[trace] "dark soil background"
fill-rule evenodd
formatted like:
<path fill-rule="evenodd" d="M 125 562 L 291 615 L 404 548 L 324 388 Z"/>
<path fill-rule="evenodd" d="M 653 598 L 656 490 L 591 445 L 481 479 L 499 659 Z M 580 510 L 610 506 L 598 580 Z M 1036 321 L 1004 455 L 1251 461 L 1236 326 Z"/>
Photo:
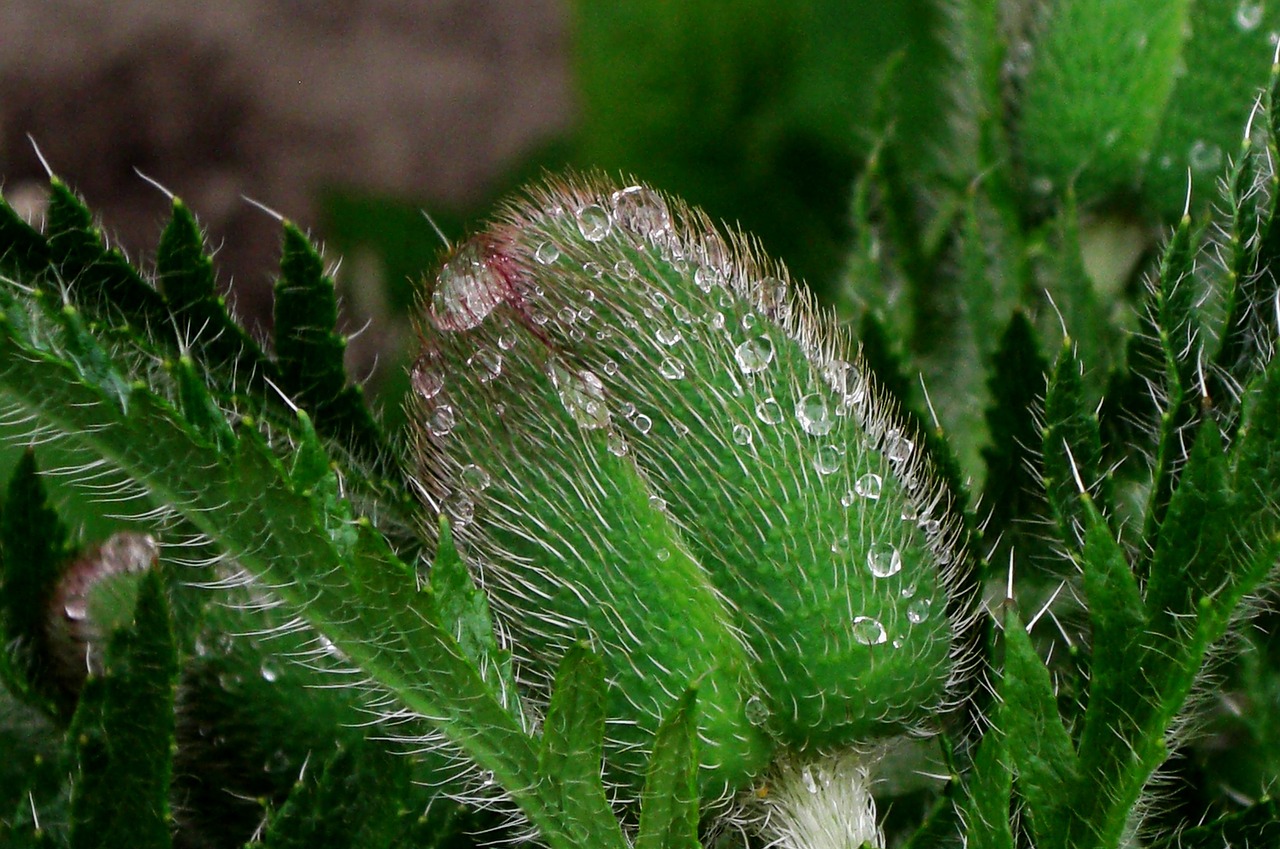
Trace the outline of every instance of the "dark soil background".
<path fill-rule="evenodd" d="M 471 209 L 488 197 L 494 179 L 540 145 L 565 132 L 571 119 L 564 9 L 554 0 L 284 2 L 280 0 L 225 3 L 131 0 L 102 4 L 64 0 L 15 0 L 0 5 L 0 172 L 6 199 L 38 221 L 47 178 L 31 140 L 53 169 L 85 197 L 113 239 L 144 264 L 167 216 L 168 200 L 135 172 L 135 168 L 184 199 L 208 229 L 224 284 L 234 283 L 239 311 L 258 323 L 269 310 L 270 281 L 279 246 L 279 224 L 241 198 L 248 195 L 323 237 L 321 199 L 327 191 L 400 198 L 426 208 Z"/>

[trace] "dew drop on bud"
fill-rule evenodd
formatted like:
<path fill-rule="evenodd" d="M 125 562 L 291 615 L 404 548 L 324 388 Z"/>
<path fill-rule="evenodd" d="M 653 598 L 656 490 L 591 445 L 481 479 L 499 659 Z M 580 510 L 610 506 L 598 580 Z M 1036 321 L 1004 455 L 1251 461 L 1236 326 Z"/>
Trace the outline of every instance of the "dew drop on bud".
<path fill-rule="evenodd" d="M 746 425 L 741 423 L 735 425 L 733 429 L 733 440 L 736 444 L 746 446 L 752 444 L 753 436 L 751 429 Z"/>
<path fill-rule="evenodd" d="M 761 372 L 768 367 L 774 356 L 773 341 L 766 336 L 760 336 L 748 340 L 737 346 L 734 353 L 735 359 L 739 367 L 744 374 L 753 374 Z"/>
<path fill-rule="evenodd" d="M 760 402 L 756 407 L 756 413 L 759 420 L 764 423 L 770 425 L 775 425 L 782 421 L 783 417 L 782 409 L 778 402 L 771 397 Z"/>
<path fill-rule="evenodd" d="M 919 624 L 925 621 L 929 615 L 932 602 L 931 598 L 924 596 L 913 601 L 907 608 L 907 616 L 909 621 L 913 624 Z"/>
<path fill-rule="evenodd" d="M 642 434 L 648 434 L 652 427 L 652 421 L 650 417 L 643 414 L 639 414 L 632 419 L 632 423 L 637 430 Z"/>
<path fill-rule="evenodd" d="M 629 450 L 628 444 L 623 436 L 615 431 L 611 430 L 608 435 L 607 444 L 608 450 L 614 455 L 620 457 L 625 456 Z"/>
<path fill-rule="evenodd" d="M 412 369 L 411 378 L 411 385 L 414 392 L 420 399 L 427 400 L 435 397 L 442 390 L 445 381 L 442 373 L 432 366 L 430 362 L 424 357 L 419 359 Z"/>
<path fill-rule="evenodd" d="M 448 331 L 467 330 L 478 326 L 508 294 L 509 286 L 501 274 L 495 270 L 484 243 L 473 239 L 461 246 L 447 262 L 438 274 L 430 301 L 431 319 L 438 329 Z"/>
<path fill-rule="evenodd" d="M 855 485 L 855 491 L 860 496 L 871 500 L 875 500 L 879 498 L 882 491 L 882 478 L 878 475 L 874 473 L 867 473 L 858 479 Z"/>
<path fill-rule="evenodd" d="M 803 396 L 797 403 L 795 409 L 797 419 L 804 431 L 812 436 L 822 436 L 831 432 L 835 425 L 826 397 L 822 394 L 816 392 Z"/>
<path fill-rule="evenodd" d="M 878 645 L 887 642 L 887 633 L 882 623 L 873 617 L 861 616 L 856 616 L 853 621 L 851 633 L 855 640 L 865 645 Z"/>
<path fill-rule="evenodd" d="M 883 542 L 872 543 L 868 552 L 867 559 L 868 567 L 874 577 L 879 578 L 889 577 L 901 571 L 902 567 L 901 555 L 896 547 L 889 543 Z"/>
<path fill-rule="evenodd" d="M 586 429 L 597 429 L 608 425 L 610 416 L 605 402 L 603 384 L 593 372 L 584 369 L 575 374 L 556 362 L 549 364 L 549 374 L 553 384 L 565 409 L 580 426 Z"/>
<path fill-rule="evenodd" d="M 74 621 L 81 621 L 86 619 L 88 615 L 87 600 L 83 597 L 75 597 L 67 602 L 64 606 L 63 611 L 67 619 Z"/>
<path fill-rule="evenodd" d="M 485 469 L 474 463 L 470 463 L 462 467 L 458 478 L 466 488 L 474 492 L 481 492 L 488 488 L 492 479 Z"/>
<path fill-rule="evenodd" d="M 819 475 L 826 476 L 835 472 L 839 468 L 842 451 L 835 445 L 827 445 L 819 448 L 814 457 L 813 464 Z"/>
<path fill-rule="evenodd" d="M 898 463 L 904 463 L 910 458 L 914 448 L 914 443 L 895 429 L 891 429 L 885 434 L 884 448 L 886 455 L 891 462 Z"/>
<path fill-rule="evenodd" d="M 551 264 L 558 260 L 561 254 L 559 248 L 553 243 L 549 241 L 545 241 L 540 244 L 535 251 L 534 257 L 540 264 L 547 265 Z"/>
<path fill-rule="evenodd" d="M 445 404 L 437 408 L 428 419 L 428 428 L 433 435 L 443 437 L 451 433 L 456 423 L 455 415 L 452 406 Z"/>
<path fill-rule="evenodd" d="M 663 377 L 669 380 L 677 380 L 685 377 L 685 366 L 679 359 L 672 357 L 666 357 L 659 366 L 659 371 Z"/>
<path fill-rule="evenodd" d="M 614 216 L 619 226 L 645 237 L 657 236 L 670 228 L 670 219 L 667 205 L 657 193 L 647 187 L 636 185 L 616 191 L 610 196 Z"/>
<path fill-rule="evenodd" d="M 475 369 L 481 382 L 486 383 L 496 378 L 502 373 L 503 357 L 499 352 L 488 349 L 480 349 L 468 359 L 468 365 Z"/>
<path fill-rule="evenodd" d="M 753 725 L 759 727 L 765 725 L 769 718 L 770 711 L 763 698 L 758 695 L 753 695 L 747 701 L 744 708 L 747 720 Z"/>
<path fill-rule="evenodd" d="M 578 211 L 577 216 L 578 229 L 585 240 L 592 242 L 599 242 L 607 236 L 611 228 L 611 220 L 608 212 L 600 206 L 595 204 L 590 204 Z"/>
<path fill-rule="evenodd" d="M 660 344 L 669 347 L 678 344 L 683 338 L 681 331 L 673 327 L 661 327 L 655 333 L 655 337 Z"/>

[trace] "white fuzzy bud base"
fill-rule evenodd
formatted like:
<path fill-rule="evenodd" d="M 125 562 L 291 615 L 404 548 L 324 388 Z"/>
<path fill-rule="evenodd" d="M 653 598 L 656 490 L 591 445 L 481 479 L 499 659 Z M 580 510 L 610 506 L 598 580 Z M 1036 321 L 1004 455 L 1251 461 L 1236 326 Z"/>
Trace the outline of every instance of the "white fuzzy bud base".
<path fill-rule="evenodd" d="M 816 757 L 781 757 L 772 767 L 766 779 L 742 799 L 731 818 L 740 827 L 764 837 L 768 846 L 784 849 L 884 849 L 884 836 L 878 825 L 875 803 L 870 791 L 870 766 L 873 759 L 864 753 L 848 751 Z"/>

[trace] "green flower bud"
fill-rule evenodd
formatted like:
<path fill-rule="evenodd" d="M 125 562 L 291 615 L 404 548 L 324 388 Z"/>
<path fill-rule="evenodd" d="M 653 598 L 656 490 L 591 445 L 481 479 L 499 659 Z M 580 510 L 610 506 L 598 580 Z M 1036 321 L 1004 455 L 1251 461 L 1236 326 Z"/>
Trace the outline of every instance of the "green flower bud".
<path fill-rule="evenodd" d="M 643 186 L 613 188 L 591 181 L 549 184 L 512 203 L 491 227 L 453 252 L 423 307 L 423 352 L 413 372 L 420 489 L 429 508 L 451 516 L 462 555 L 477 572 L 531 687 L 542 693 L 565 646 L 585 636 L 596 644 L 610 669 L 615 722 L 606 759 L 616 781 L 635 787 L 656 725 L 689 685 L 698 685 L 705 791 L 741 787 L 760 772 L 775 744 L 803 752 L 841 747 L 915 725 L 943 705 L 956 668 L 947 590 L 956 559 L 956 523 L 915 438 L 826 317 L 743 235 L 722 235 L 707 218 Z"/>

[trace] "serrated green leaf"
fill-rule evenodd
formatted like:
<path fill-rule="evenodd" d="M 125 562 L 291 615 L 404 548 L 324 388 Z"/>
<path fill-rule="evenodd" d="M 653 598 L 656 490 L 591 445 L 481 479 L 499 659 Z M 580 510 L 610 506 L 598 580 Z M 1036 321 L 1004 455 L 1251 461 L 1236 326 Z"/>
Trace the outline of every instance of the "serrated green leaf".
<path fill-rule="evenodd" d="M 698 746 L 695 714 L 697 702 L 696 691 L 690 690 L 682 698 L 656 734 L 641 802 L 639 828 L 634 845 L 635 849 L 699 849 L 698 835 L 699 803 L 696 780 Z"/>
<path fill-rule="evenodd" d="M 1104 470 L 1099 421 L 1095 411 L 1086 406 L 1081 364 L 1076 355 L 1072 341 L 1068 336 L 1064 341 L 1048 381 L 1042 438 L 1044 484 L 1047 498 L 1064 540 L 1082 539 L 1084 529 L 1088 526 L 1080 497 L 1082 487 L 1091 494 L 1101 510 L 1106 510 L 1111 501 L 1109 477 Z"/>
<path fill-rule="evenodd" d="M 964 845 L 969 849 L 1012 849 L 1016 846 L 1011 821 L 1013 780 L 1012 759 L 1007 750 L 1002 712 L 1004 707 L 996 707 L 991 724 L 980 743 L 965 785 L 964 795 L 957 805 L 962 825 Z"/>
<path fill-rule="evenodd" d="M 1214 592 L 1222 581 L 1232 520 L 1232 501 L 1227 482 L 1228 465 L 1216 423 L 1207 418 L 1201 424 L 1189 457 L 1181 473 L 1157 537 L 1146 587 L 1146 607 L 1160 633 L 1172 638 L 1183 630 L 1178 620 L 1195 613 L 1200 599 Z"/>
<path fill-rule="evenodd" d="M 71 730 L 75 748 L 76 773 L 72 803 L 71 846 L 75 849 L 90 847 L 166 847 L 171 845 L 171 820 L 168 798 L 174 739 L 174 698 L 178 668 L 172 625 L 161 576 L 153 571 L 143 579 L 138 597 L 133 631 L 120 631 L 110 639 L 105 677 L 86 682 Z"/>
<path fill-rule="evenodd" d="M 1046 506 L 1033 470 L 1034 448 L 1041 440 L 1032 411 L 1045 398 L 1047 362 L 1040 351 L 1035 330 L 1024 312 L 1016 311 L 1003 333 L 991 365 L 989 387 L 992 403 L 985 414 L 991 442 L 982 452 L 987 469 L 981 501 L 990 512 L 984 532 L 988 539 L 1006 539 L 1004 551 L 1011 547 L 1021 552 L 1024 522 Z M 1008 555 L 993 551 L 991 562 L 1004 562 Z"/>
<path fill-rule="evenodd" d="M 1273 799 L 1264 799 L 1242 810 L 1229 813 L 1211 822 L 1180 830 L 1173 836 L 1156 840 L 1148 844 L 1148 849 L 1227 849 L 1275 846 L 1280 840 L 1280 803 Z"/>
<path fill-rule="evenodd" d="M 50 256 L 48 244 L 38 230 L 29 225 L 0 195 L 0 273 L 11 275 L 22 279 L 35 280 L 48 273 Z"/>
<path fill-rule="evenodd" d="M 0 678 L 14 695 L 52 716 L 65 715 L 71 708 L 67 695 L 52 679 L 46 632 L 49 607 L 62 566 L 69 554 L 68 531 L 49 502 L 37 471 L 34 454 L 29 449 L 23 456 L 9 481 L 0 518 L 0 630 Z"/>
<path fill-rule="evenodd" d="M 376 425 L 358 387 L 348 385 L 344 359 L 346 340 L 334 331 L 338 314 L 333 281 L 324 273 L 323 260 L 303 233 L 286 221 L 280 277 L 275 286 L 274 338 L 282 391 L 296 398 L 300 405 L 310 410 L 320 432 L 340 440 L 355 454 L 371 461 L 384 461 L 388 455 L 382 451 Z"/>
<path fill-rule="evenodd" d="M 1019 107 L 1017 135 L 1019 151 L 1031 181 L 1049 181 L 1055 186 L 1074 185 L 1082 202 L 1089 202 L 1106 193 L 1128 189 L 1137 183 L 1144 155 L 1155 137 L 1176 77 L 1174 68 L 1180 53 L 1191 0 L 1180 0 L 1153 7 L 1140 0 L 1087 0 L 1054 4 L 1044 20 L 1038 21 Z"/>
<path fill-rule="evenodd" d="M 1174 478 L 1174 467 L 1182 458 L 1185 430 L 1192 422 L 1198 410 L 1198 393 L 1194 387 L 1195 373 L 1204 367 L 1200 340 L 1201 330 L 1195 310 L 1194 276 L 1196 251 L 1191 218 L 1184 214 L 1163 252 L 1157 278 L 1153 287 L 1155 332 L 1163 358 L 1165 402 L 1159 412 L 1158 439 L 1145 515 L 1144 537 L 1152 538 L 1165 515 Z M 1137 371 L 1139 364 L 1131 362 L 1131 373 Z M 1130 361 L 1138 357 L 1134 351 Z"/>
<path fill-rule="evenodd" d="M 519 703 L 510 654 L 500 648 L 495 637 L 494 626 L 487 597 L 475 585 L 470 572 L 457 552 L 448 518 L 441 515 L 436 555 L 430 575 L 431 583 L 444 629 L 453 635 L 462 651 L 486 679 L 492 680 L 496 684 L 504 702 L 519 711 Z"/>
<path fill-rule="evenodd" d="M 9 398 L 118 465 L 222 546 L 321 629 L 348 657 L 420 716 L 432 717 L 442 730 L 505 786 L 551 845 L 566 847 L 562 823 L 537 784 L 536 758 L 521 726 L 497 700 L 448 635 L 439 628 L 429 593 L 419 593 L 414 573 L 392 554 L 384 539 L 365 524 L 334 513 L 293 488 L 283 466 L 244 420 L 234 460 L 220 456 L 177 417 L 171 406 L 144 388 L 134 388 L 123 406 L 92 383 L 93 376 L 23 341 L 21 325 L 0 319 L 0 382 Z"/>
<path fill-rule="evenodd" d="M 168 311 L 161 296 L 138 274 L 119 251 L 107 247 L 86 206 L 61 180 L 52 177 L 46 226 L 51 260 L 56 268 L 61 282 L 73 283 L 66 290 L 76 304 L 90 316 L 112 315 L 121 317 L 127 324 L 139 331 L 168 331 Z"/>
<path fill-rule="evenodd" d="M 584 644 L 571 648 L 560 664 L 542 733 L 538 756 L 539 770 L 563 816 L 566 830 L 576 845 L 621 849 L 627 845 L 607 801 L 601 774 L 607 703 L 604 665 Z"/>
<path fill-rule="evenodd" d="M 1005 749 L 1017 776 L 1017 787 L 1026 804 L 1027 814 L 1038 845 L 1047 849 L 1067 849 L 1071 810 L 1071 798 L 1082 777 L 1080 760 L 1058 712 L 1055 695 L 1048 670 L 1037 655 L 1019 617 L 1011 608 L 1004 620 L 1005 659 L 999 692 L 1002 701 L 1001 714 L 1004 721 Z"/>
<path fill-rule="evenodd" d="M 1128 823 L 1130 812 L 1150 774 L 1164 760 L 1164 723 L 1152 724 L 1148 718 L 1159 701 L 1160 683 L 1152 682 L 1155 675 L 1149 656 L 1148 618 L 1135 576 L 1106 523 L 1091 504 L 1086 504 L 1088 514 L 1085 544 L 1081 557 L 1092 635 L 1092 650 L 1088 702 L 1078 745 L 1080 775 L 1108 788 L 1108 792 L 1100 795 L 1088 780 L 1079 785 L 1082 796 L 1073 807 L 1076 840 L 1096 839 L 1099 845 L 1116 845 Z M 1169 651 L 1166 646 L 1155 646 L 1155 652 Z"/>
<path fill-rule="evenodd" d="M 317 846 L 345 849 L 390 849 L 405 826 L 405 819 L 416 814 L 402 808 L 409 795 L 411 775 L 410 759 L 385 752 L 369 742 L 340 749 L 322 763 L 312 765 L 298 782 L 284 806 L 271 817 L 268 828 L 261 841 L 248 845 L 265 849 L 312 849 Z"/>
<path fill-rule="evenodd" d="M 156 255 L 156 279 L 173 314 L 173 322 L 184 355 L 187 347 L 195 348 L 210 364 L 233 371 L 234 378 L 228 381 L 230 391 L 262 391 L 262 378 L 277 379 L 278 373 L 275 364 L 266 358 L 259 345 L 229 313 L 225 301 L 217 295 L 212 259 L 206 249 L 203 236 L 194 215 L 180 199 L 174 198 L 170 220 L 161 236 Z"/>

